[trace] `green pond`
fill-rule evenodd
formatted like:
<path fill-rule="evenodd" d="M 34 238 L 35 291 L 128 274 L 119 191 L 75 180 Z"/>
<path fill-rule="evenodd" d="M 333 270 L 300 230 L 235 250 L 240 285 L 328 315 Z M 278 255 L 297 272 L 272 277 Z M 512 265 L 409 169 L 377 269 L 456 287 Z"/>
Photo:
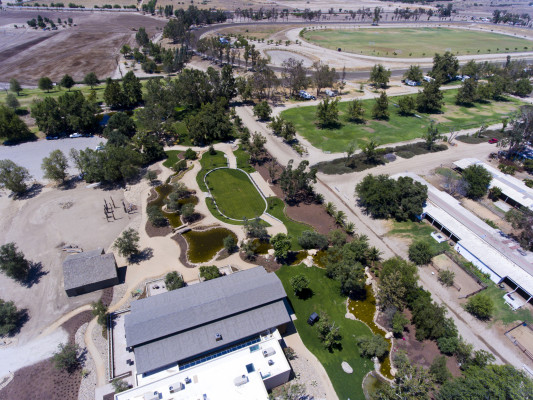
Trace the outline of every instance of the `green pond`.
<path fill-rule="evenodd" d="M 161 209 L 165 205 L 165 201 L 167 197 L 172 191 L 173 187 L 169 184 L 165 184 L 157 187 L 155 189 L 158 194 L 158 198 L 154 200 L 149 203 L 150 206 L 155 205 Z M 174 212 L 169 212 L 163 211 L 163 213 L 169 221 L 170 225 L 174 228 L 176 228 L 182 225 L 182 222 L 179 214 Z M 196 205 L 198 202 L 198 198 L 194 196 L 187 197 L 189 198 L 180 199 L 179 203 L 184 204 L 191 203 Z"/>
<path fill-rule="evenodd" d="M 326 263 L 327 259 L 327 251 L 325 250 L 320 250 L 313 256 L 313 260 L 315 265 L 320 268 L 325 268 Z"/>
<path fill-rule="evenodd" d="M 224 238 L 231 235 L 236 241 L 237 239 L 236 235 L 231 231 L 225 228 L 216 228 L 203 231 L 196 231 L 192 230 L 182 234 L 188 244 L 188 248 L 187 255 L 190 262 L 195 263 L 200 263 L 209 261 L 224 247 L 223 242 Z"/>
<path fill-rule="evenodd" d="M 375 376 L 375 372 L 371 371 L 373 372 L 368 373 L 364 379 L 362 385 L 364 394 L 366 399 L 372 399 L 375 395 L 378 390 L 385 385 L 389 385 L 377 376 Z"/>
<path fill-rule="evenodd" d="M 260 254 L 267 254 L 269 249 L 273 248 L 271 244 L 267 241 L 262 241 L 258 239 L 254 239 L 252 243 L 256 246 L 255 249 L 255 253 Z"/>
<path fill-rule="evenodd" d="M 353 300 L 349 299 L 348 307 L 351 313 L 358 319 L 365 323 L 371 330 L 374 334 L 378 334 L 385 337 L 385 332 L 375 324 L 373 320 L 376 310 L 376 302 L 371 285 L 366 285 L 366 300 Z M 381 366 L 380 371 L 383 376 L 390 379 L 394 379 L 390 372 L 391 366 L 390 357 L 388 354 L 385 359 L 381 361 Z M 389 352 L 390 350 L 390 340 L 386 339 L 389 344 Z"/>
<path fill-rule="evenodd" d="M 291 259 L 291 265 L 298 265 L 302 263 L 306 258 L 308 255 L 307 251 L 305 249 L 304 251 L 300 251 L 296 253 L 293 253 L 293 255 Z"/>

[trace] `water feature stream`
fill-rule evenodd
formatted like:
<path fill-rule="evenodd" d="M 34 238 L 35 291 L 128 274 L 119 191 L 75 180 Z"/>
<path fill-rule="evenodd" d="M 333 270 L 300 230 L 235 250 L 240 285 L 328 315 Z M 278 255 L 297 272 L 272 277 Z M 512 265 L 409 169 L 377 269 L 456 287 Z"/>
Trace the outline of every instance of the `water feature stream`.
<path fill-rule="evenodd" d="M 231 231 L 225 228 L 215 228 L 202 231 L 196 231 L 192 230 L 182 234 L 182 235 L 186 240 L 188 245 L 187 256 L 189 261 L 193 263 L 201 263 L 209 261 L 224 247 L 223 241 L 226 237 L 232 235 L 237 242 L 237 236 Z"/>

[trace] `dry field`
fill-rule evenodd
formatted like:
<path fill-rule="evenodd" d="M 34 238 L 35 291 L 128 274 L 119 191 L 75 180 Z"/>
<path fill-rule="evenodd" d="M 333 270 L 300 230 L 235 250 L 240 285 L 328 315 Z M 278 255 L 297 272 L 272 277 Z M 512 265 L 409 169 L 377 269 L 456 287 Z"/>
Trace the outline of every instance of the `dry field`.
<path fill-rule="evenodd" d="M 101 79 L 111 76 L 116 68 L 120 48 L 127 43 L 134 45 L 135 30 L 144 25 L 151 38 L 165 25 L 165 20 L 129 13 L 78 12 L 5 11 L 0 14 L 0 49 L 0 71 L 1 81 L 5 82 L 12 78 L 17 78 L 22 84 L 35 85 L 41 76 L 48 76 L 54 81 L 60 80 L 63 75 L 68 73 L 76 80 L 82 80 L 86 74 L 93 71 Z M 23 25 L 29 19 L 36 18 L 38 14 L 54 20 L 72 18 L 76 26 L 56 31 L 46 31 L 20 28 L 4 27 L 10 24 Z"/>
<path fill-rule="evenodd" d="M 511 335 L 528 351 L 533 354 L 533 331 L 530 326 L 525 326 L 521 325 L 510 332 L 510 336 Z"/>
<path fill-rule="evenodd" d="M 60 0 L 59 2 L 63 2 L 66 8 L 69 3 L 73 3 L 77 5 L 81 5 L 87 8 L 93 8 L 96 4 L 96 6 L 100 7 L 104 5 L 113 5 L 117 4 L 123 6 L 137 5 L 139 1 L 135 0 Z M 43 4 L 58 3 L 57 0 L 37 0 L 38 4 Z"/>

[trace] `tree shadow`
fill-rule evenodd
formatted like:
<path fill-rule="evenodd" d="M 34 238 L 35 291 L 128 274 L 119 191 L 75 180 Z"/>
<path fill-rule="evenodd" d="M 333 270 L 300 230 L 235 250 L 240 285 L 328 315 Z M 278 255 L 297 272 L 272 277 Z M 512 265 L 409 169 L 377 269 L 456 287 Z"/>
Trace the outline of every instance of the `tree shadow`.
<path fill-rule="evenodd" d="M 15 328 L 11 330 L 7 336 L 9 337 L 13 337 L 17 335 L 25 324 L 29 321 L 29 316 L 28 309 L 20 309 L 22 310 L 18 310 L 17 317 L 17 322 Z"/>
<path fill-rule="evenodd" d="M 72 368 L 74 369 L 67 371 L 70 373 L 74 372 L 77 369 L 81 366 L 84 366 L 87 359 L 87 356 L 88 352 L 87 348 L 85 348 L 78 354 L 77 358 L 78 364 L 77 368 Z"/>
<path fill-rule="evenodd" d="M 129 261 L 134 264 L 138 264 L 143 261 L 147 261 L 153 257 L 153 249 L 148 247 L 141 251 L 136 254 L 134 254 L 129 257 Z"/>
<path fill-rule="evenodd" d="M 23 108 L 17 108 L 15 111 L 15 113 L 19 116 L 25 116 L 29 114 L 29 111 L 27 109 Z"/>
<path fill-rule="evenodd" d="M 35 182 L 37 183 L 32 184 L 24 193 L 17 195 L 13 196 L 14 199 L 21 200 L 25 200 L 33 198 L 40 194 L 42 190 L 43 186 L 42 184 Z"/>
<path fill-rule="evenodd" d="M 43 267 L 41 262 L 39 262 L 35 263 L 31 262 L 27 277 L 23 284 L 25 287 L 30 288 L 35 285 L 39 283 L 42 277 L 48 275 L 49 271 L 47 271 L 43 270 Z"/>
<path fill-rule="evenodd" d="M 296 295 L 300 300 L 304 300 L 304 301 L 312 298 L 314 294 L 313 290 L 309 288 L 305 288 Z"/>

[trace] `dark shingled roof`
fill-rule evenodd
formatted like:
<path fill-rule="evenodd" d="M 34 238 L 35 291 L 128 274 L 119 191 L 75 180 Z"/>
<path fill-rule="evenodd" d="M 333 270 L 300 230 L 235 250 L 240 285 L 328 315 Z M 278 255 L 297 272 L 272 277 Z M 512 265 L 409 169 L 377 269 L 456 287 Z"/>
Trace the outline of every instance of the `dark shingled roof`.
<path fill-rule="evenodd" d="M 64 286 L 65 290 L 74 289 L 98 282 L 104 281 L 110 279 L 117 278 L 116 261 L 113 253 L 104 254 L 104 250 L 101 248 L 85 252 L 68 255 L 63 263 Z"/>
<path fill-rule="evenodd" d="M 280 281 L 275 274 L 269 274 L 261 267 L 254 268 L 144 299 L 132 302 L 131 313 L 125 316 L 125 323 L 127 346 L 134 346 L 137 372 L 144 373 L 221 347 L 291 321 L 284 302 L 286 294 Z M 216 332 L 222 336 L 222 340 L 215 340 Z"/>

